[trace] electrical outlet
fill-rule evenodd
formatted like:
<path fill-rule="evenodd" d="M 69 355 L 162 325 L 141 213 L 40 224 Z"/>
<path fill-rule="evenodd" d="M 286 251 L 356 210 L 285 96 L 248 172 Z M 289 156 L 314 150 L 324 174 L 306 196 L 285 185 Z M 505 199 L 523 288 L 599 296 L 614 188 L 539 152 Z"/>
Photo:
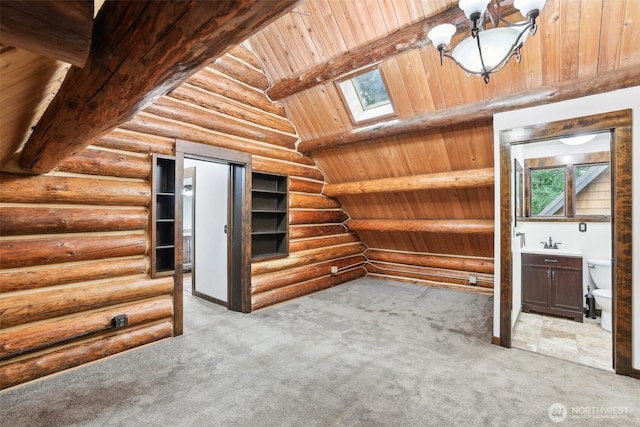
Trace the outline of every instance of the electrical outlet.
<path fill-rule="evenodd" d="M 475 276 L 469 276 L 469 283 L 471 284 L 475 284 L 473 285 L 477 284 L 477 277 Z"/>
<path fill-rule="evenodd" d="M 331 266 L 331 269 L 330 270 L 332 274 L 337 274 L 338 272 L 338 267 L 336 266 Z"/>
<path fill-rule="evenodd" d="M 112 326 L 117 329 L 127 327 L 128 325 L 128 316 L 125 314 L 115 315 L 111 320 Z"/>

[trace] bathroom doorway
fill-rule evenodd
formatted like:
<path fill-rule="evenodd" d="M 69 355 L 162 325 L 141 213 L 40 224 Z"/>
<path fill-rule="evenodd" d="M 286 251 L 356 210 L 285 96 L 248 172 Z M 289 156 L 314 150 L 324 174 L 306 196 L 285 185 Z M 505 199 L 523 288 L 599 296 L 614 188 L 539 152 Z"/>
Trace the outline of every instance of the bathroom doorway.
<path fill-rule="evenodd" d="M 611 326 L 601 326 L 601 316 L 590 318 L 583 314 L 585 293 L 595 290 L 589 267 L 592 260 L 611 260 L 612 246 L 611 203 L 610 131 L 566 138 L 553 139 L 512 146 L 514 219 L 512 248 L 513 260 L 513 330 L 512 347 L 609 371 L 613 370 Z M 601 301 L 610 315 L 610 296 L 607 302 Z M 605 288 L 608 283 L 599 283 L 599 287 Z"/>
<path fill-rule="evenodd" d="M 631 358 L 631 271 L 632 267 L 631 250 L 631 110 L 620 111 L 508 130 L 500 131 L 500 192 L 502 202 L 500 212 L 500 277 L 500 346 L 512 347 L 512 328 L 515 324 L 514 311 L 518 311 L 517 291 L 514 287 L 512 273 L 518 266 L 515 254 L 512 250 L 518 239 L 513 232 L 516 217 L 512 194 L 516 193 L 514 186 L 512 159 L 512 148 L 524 144 L 557 138 L 574 136 L 578 133 L 591 133 L 608 132 L 611 138 L 610 146 L 612 183 L 612 210 L 611 221 L 612 233 L 611 258 L 617 260 L 612 270 L 612 300 L 613 336 L 612 355 L 615 373 L 626 375 L 632 375 Z"/>

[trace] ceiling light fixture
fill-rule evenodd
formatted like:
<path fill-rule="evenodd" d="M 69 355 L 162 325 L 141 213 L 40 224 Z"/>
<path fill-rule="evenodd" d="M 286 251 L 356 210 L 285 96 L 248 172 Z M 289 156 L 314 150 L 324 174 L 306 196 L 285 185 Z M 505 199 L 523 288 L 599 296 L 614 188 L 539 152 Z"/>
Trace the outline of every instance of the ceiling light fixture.
<path fill-rule="evenodd" d="M 591 134 L 589 135 L 580 135 L 571 137 L 561 138 L 560 137 L 560 142 L 561 142 L 568 145 L 581 145 L 591 141 L 592 140 L 598 135 L 596 134 Z"/>
<path fill-rule="evenodd" d="M 536 20 L 545 4 L 545 0 L 514 0 L 514 6 L 527 20 L 516 23 L 510 23 L 500 16 L 498 12 L 489 14 L 494 28 L 487 28 L 485 14 L 488 4 L 493 0 L 460 0 L 459 5 L 470 22 L 470 31 L 471 37 L 467 37 L 460 42 L 452 50 L 448 46 L 457 30 L 453 24 L 441 24 L 431 29 L 428 33 L 428 37 L 440 53 L 441 65 L 444 57 L 450 58 L 467 73 L 481 75 L 488 84 L 490 74 L 498 71 L 506 65 L 513 55 L 519 63 L 521 59 L 520 49 L 530 33 L 534 35 L 537 29 Z M 500 22 L 505 26 L 499 27 Z"/>

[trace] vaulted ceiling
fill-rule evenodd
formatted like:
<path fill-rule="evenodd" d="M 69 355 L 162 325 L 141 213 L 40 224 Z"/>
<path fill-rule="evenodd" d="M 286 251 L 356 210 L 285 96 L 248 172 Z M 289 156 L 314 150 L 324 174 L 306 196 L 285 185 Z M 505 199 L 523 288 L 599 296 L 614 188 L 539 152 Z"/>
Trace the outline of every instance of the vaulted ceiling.
<path fill-rule="evenodd" d="M 640 0 L 548 0 L 538 20 L 538 34 L 529 37 L 522 51 L 522 63 L 510 62 L 503 70 L 491 76 L 489 85 L 476 76 L 469 77 L 449 60 L 441 66 L 438 54 L 426 36 L 429 29 L 439 22 L 454 22 L 461 31 L 467 24 L 455 0 L 306 0 L 261 30 L 242 29 L 252 36 L 244 43 L 258 56 L 269 80 L 268 94 L 283 104 L 299 135 L 298 149 L 313 156 L 329 184 L 370 182 L 377 179 L 450 174 L 473 173 L 493 168 L 492 113 L 506 109 L 602 91 L 638 78 L 640 62 L 640 50 L 634 41 L 640 39 Z M 492 257 L 493 236 L 484 226 L 493 219 L 493 183 L 485 180 L 472 185 L 398 191 L 353 192 L 336 195 L 353 220 L 411 221 L 412 228 L 404 230 L 399 222 L 385 231 L 363 227 L 358 233 L 369 247 L 389 250 Z M 69 65 L 24 50 L 2 45 L 0 52 L 2 75 L 0 82 L 2 124 L 0 160 L 4 161 L 23 144 L 56 91 Z M 398 114 L 388 122 L 363 128 L 353 125 L 333 81 L 347 72 L 379 63 Z M 459 233 L 441 230 L 439 221 L 479 224 L 475 232 Z M 493 1 L 511 21 L 522 19 L 509 0 Z"/>
<path fill-rule="evenodd" d="M 404 47 L 396 45 L 391 56 L 379 61 L 389 84 L 390 95 L 395 102 L 399 118 L 420 115 L 443 109 L 597 75 L 621 68 L 640 64 L 640 50 L 635 42 L 640 36 L 640 2 L 633 0 L 548 0 L 538 19 L 539 28 L 537 34 L 528 38 L 524 46 L 521 64 L 512 61 L 505 69 L 491 77 L 491 82 L 486 86 L 480 77 L 469 77 L 449 60 L 441 66 L 437 50 L 426 40 L 426 33 L 433 25 L 433 17 L 443 13 L 451 20 L 462 17 L 455 0 L 428 1 L 410 0 L 361 0 L 350 2 L 319 0 L 308 1 L 249 39 L 251 46 L 260 58 L 275 88 L 288 81 L 291 86 L 300 78 L 323 79 L 309 72 L 321 67 L 329 72 L 346 55 L 356 50 L 361 52 L 358 58 L 349 62 L 359 67 L 373 63 L 376 52 L 366 48 L 378 40 L 391 39 L 404 28 L 413 26 L 416 40 L 409 40 L 415 48 L 403 52 Z M 285 97 L 283 101 L 303 141 L 354 129 L 331 78 L 313 86 Z M 502 1 L 502 10 L 513 11 L 510 1 Z M 518 11 L 507 18 L 511 21 L 523 20 Z"/>
<path fill-rule="evenodd" d="M 438 52 L 425 36 L 430 28 L 439 22 L 452 22 L 458 26 L 458 40 L 468 25 L 456 1 L 380 0 L 337 1 L 308 0 L 304 3 L 249 39 L 250 45 L 259 57 L 272 83 L 269 94 L 283 103 L 300 136 L 299 150 L 313 155 L 328 183 L 364 183 L 372 180 L 438 173 L 478 172 L 493 167 L 493 136 L 491 115 L 497 111 L 558 100 L 553 98 L 568 88 L 567 98 L 609 89 L 594 79 L 606 80 L 619 69 L 639 73 L 640 51 L 634 41 L 640 37 L 640 2 L 635 0 L 548 0 L 538 20 L 538 31 L 525 42 L 521 64 L 513 60 L 486 84 L 479 76 L 468 76 L 448 59 L 441 66 Z M 429 221 L 448 220 L 451 224 L 488 221 L 493 218 L 493 188 L 491 184 L 423 190 L 363 192 L 337 195 L 354 225 L 371 224 L 357 233 L 369 247 L 388 250 L 488 257 L 493 256 L 493 235 L 479 227 L 477 233 L 429 230 Z M 334 82 L 336 75 L 378 63 L 388 85 L 388 92 L 396 107 L 397 117 L 385 123 L 362 127 L 354 126 Z M 523 19 L 510 0 L 495 2 L 512 23 Z M 373 229 L 380 226 L 380 219 L 387 221 L 389 230 Z"/>

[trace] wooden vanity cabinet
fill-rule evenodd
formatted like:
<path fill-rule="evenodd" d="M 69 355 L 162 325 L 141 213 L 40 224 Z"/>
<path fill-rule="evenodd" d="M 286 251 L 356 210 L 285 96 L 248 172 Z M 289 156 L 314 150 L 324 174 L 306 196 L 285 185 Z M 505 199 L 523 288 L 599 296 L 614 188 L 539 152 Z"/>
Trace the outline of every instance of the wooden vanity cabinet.
<path fill-rule="evenodd" d="M 575 321 L 582 322 L 584 312 L 582 302 L 583 297 L 582 264 L 582 257 L 547 254 L 532 254 L 522 253 L 522 312 L 528 312 L 532 311 L 574 318 Z"/>

